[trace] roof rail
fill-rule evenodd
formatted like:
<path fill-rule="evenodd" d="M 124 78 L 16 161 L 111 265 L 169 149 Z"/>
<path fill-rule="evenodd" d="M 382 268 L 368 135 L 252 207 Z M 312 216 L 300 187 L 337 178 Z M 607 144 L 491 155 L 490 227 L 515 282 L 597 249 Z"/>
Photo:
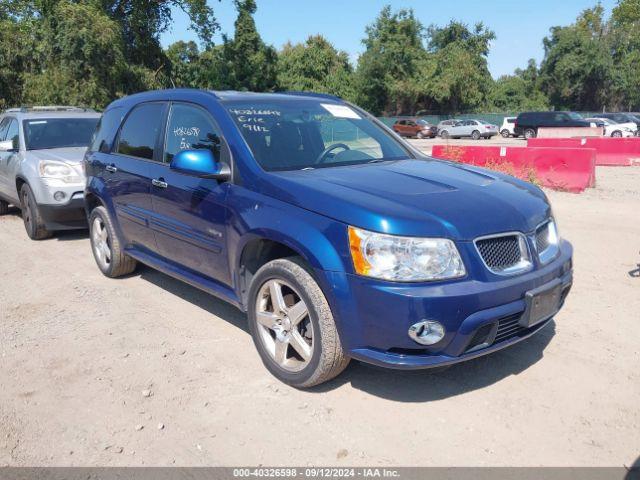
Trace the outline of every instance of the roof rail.
<path fill-rule="evenodd" d="M 73 106 L 53 105 L 48 106 L 23 106 L 15 108 L 10 108 L 4 111 L 7 113 L 14 113 L 37 112 L 62 112 L 66 111 L 73 112 L 95 112 L 94 109 L 82 107 Z"/>
<path fill-rule="evenodd" d="M 338 96 L 330 94 L 305 91 L 286 91 L 281 93 L 288 95 L 301 96 L 307 96 L 321 98 L 336 100 L 342 100 L 342 98 Z"/>

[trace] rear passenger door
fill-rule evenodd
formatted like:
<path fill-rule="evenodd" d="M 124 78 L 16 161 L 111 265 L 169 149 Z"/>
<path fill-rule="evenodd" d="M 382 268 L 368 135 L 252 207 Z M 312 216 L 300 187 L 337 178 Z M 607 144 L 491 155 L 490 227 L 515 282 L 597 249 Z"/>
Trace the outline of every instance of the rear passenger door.
<path fill-rule="evenodd" d="M 127 244 L 143 250 L 156 251 L 155 238 L 149 224 L 153 210 L 151 196 L 151 166 L 162 160 L 161 133 L 167 104 L 163 102 L 141 103 L 132 109 L 121 126 L 113 153 L 105 158 L 104 173 L 105 187 L 114 209 Z"/>
<path fill-rule="evenodd" d="M 164 154 L 161 162 L 152 166 L 153 181 L 152 192 L 154 213 L 151 222 L 155 235 L 159 254 L 166 260 L 226 285 L 231 284 L 226 249 L 226 228 L 227 210 L 225 201 L 229 183 L 180 173 L 169 168 L 174 155 L 183 150 L 210 149 L 217 161 L 229 164 L 230 158 L 227 147 L 218 127 L 209 113 L 201 107 L 189 103 L 173 102 L 170 107 L 164 137 Z"/>

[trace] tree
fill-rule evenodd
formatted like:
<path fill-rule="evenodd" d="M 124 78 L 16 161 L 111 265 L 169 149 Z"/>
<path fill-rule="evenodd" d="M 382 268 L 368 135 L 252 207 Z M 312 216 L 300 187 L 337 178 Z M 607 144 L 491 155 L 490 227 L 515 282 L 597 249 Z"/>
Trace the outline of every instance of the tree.
<path fill-rule="evenodd" d="M 530 59 L 526 69 L 516 69 L 513 75 L 504 75 L 494 82 L 491 90 L 488 95 L 486 108 L 492 111 L 505 112 L 516 112 L 536 110 L 545 110 L 549 108 L 549 102 L 547 97 L 539 90 L 538 79 L 538 69 L 534 59 Z"/>
<path fill-rule="evenodd" d="M 360 105 L 376 114 L 396 114 L 409 111 L 414 108 L 416 101 L 422 94 L 423 87 L 417 73 L 426 56 L 426 52 L 423 45 L 424 27 L 416 18 L 413 11 L 403 9 L 393 14 L 389 6 L 385 6 L 374 23 L 366 28 L 366 36 L 363 42 L 366 50 L 359 58 L 355 81 L 357 90 L 357 100 Z"/>
<path fill-rule="evenodd" d="M 551 35 L 543 40 L 545 55 L 540 71 L 541 88 L 548 96 L 552 104 L 558 109 L 601 110 L 609 101 L 608 97 L 614 86 L 614 65 L 609 38 L 607 34 L 607 26 L 603 16 L 604 11 L 600 4 L 595 7 L 583 11 L 575 23 L 569 26 L 551 28 Z"/>
<path fill-rule="evenodd" d="M 165 52 L 167 58 L 169 62 L 169 83 L 174 87 L 185 87 L 196 88 L 200 80 L 201 69 L 200 54 L 197 44 L 192 41 L 186 42 L 182 41 L 178 41 L 169 46 Z"/>
<path fill-rule="evenodd" d="M 485 105 L 487 96 L 493 87 L 493 80 L 488 69 L 487 60 L 491 41 L 495 38 L 495 34 L 481 23 L 476 24 L 472 31 L 463 23 L 452 21 L 443 28 L 431 26 L 428 31 L 429 40 L 428 49 L 432 56 L 429 66 L 422 76 L 427 78 L 428 94 L 433 100 L 432 107 L 442 112 L 453 113 L 475 110 Z"/>
<path fill-rule="evenodd" d="M 353 83 L 353 71 L 346 52 L 338 51 L 322 35 L 316 35 L 308 38 L 304 44 L 295 44 L 287 43 L 279 53 L 278 58 L 277 80 L 278 86 L 281 90 L 302 91 L 311 91 L 334 94 L 347 99 L 354 98 Z"/>
<path fill-rule="evenodd" d="M 239 13 L 235 23 L 235 32 L 232 41 L 225 37 L 222 52 L 222 60 L 225 65 L 221 66 L 226 78 L 220 79 L 222 85 L 227 85 L 231 88 L 240 90 L 263 91 L 271 91 L 275 89 L 276 85 L 277 51 L 272 47 L 265 44 L 258 33 L 253 16 L 257 8 L 254 0 L 233 0 Z"/>
<path fill-rule="evenodd" d="M 90 4 L 62 1 L 57 3 L 49 15 L 41 23 L 38 31 L 40 52 L 42 57 L 36 66 L 24 74 L 24 100 L 28 103 L 69 103 L 101 108 L 116 96 L 127 93 L 123 88 L 126 66 L 121 35 L 118 25 L 95 6 Z"/>

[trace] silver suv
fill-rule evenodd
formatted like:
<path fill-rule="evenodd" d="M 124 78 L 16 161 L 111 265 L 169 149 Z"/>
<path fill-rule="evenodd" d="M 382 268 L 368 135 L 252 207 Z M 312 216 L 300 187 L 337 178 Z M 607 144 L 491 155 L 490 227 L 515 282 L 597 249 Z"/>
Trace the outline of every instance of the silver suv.
<path fill-rule="evenodd" d="M 82 159 L 101 115 L 91 110 L 74 107 L 32 107 L 6 110 L 0 117 L 0 215 L 8 213 L 10 203 L 20 209 L 29 238 L 36 240 L 50 237 L 53 231 L 87 227 L 83 194 L 85 179 L 82 169 Z"/>

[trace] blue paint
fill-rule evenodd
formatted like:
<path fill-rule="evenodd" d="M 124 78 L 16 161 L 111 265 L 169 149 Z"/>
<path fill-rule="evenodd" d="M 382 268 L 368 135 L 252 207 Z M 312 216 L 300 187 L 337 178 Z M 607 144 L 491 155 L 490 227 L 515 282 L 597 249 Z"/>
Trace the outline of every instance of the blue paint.
<path fill-rule="evenodd" d="M 535 251 L 535 228 L 552 215 L 545 193 L 533 185 L 502 174 L 427 158 L 392 136 L 406 154 L 394 160 L 307 170 L 267 171 L 260 166 L 228 108 L 229 102 L 321 102 L 345 106 L 339 99 L 324 96 L 222 92 L 177 89 L 142 93 L 115 101 L 104 113 L 116 112 L 124 118 L 140 103 L 159 102 L 166 106 L 154 158 L 144 160 L 116 153 L 119 131 L 105 132 L 107 151 L 89 151 L 85 159 L 88 178 L 86 193 L 96 198 L 107 208 L 129 255 L 247 310 L 245 288 L 241 280 L 243 250 L 252 241 L 264 239 L 279 243 L 296 252 L 309 264 L 331 307 L 344 346 L 352 357 L 393 368 L 422 368 L 465 360 L 520 341 L 542 328 L 542 323 L 517 337 L 481 350 L 468 352 L 467 345 L 479 327 L 525 311 L 524 293 L 558 279 L 567 287 L 571 284 L 572 245 L 562 240 L 557 258 L 543 266 L 534 254 L 532 271 L 508 277 L 490 272 L 482 262 L 472 240 L 483 235 L 517 231 L 525 233 L 530 251 Z M 402 283 L 378 280 L 355 274 L 346 229 L 351 226 L 395 235 L 448 238 L 455 242 L 466 269 L 465 277 L 447 281 Z M 224 142 L 219 160 L 201 150 L 176 153 L 170 165 L 163 161 L 162 146 L 170 103 L 195 104 L 209 113 Z M 437 320 L 446 327 L 446 338 L 432 347 L 421 346 L 407 336 L 409 326 L 423 319 Z M 213 178 L 227 167 L 230 178 Z M 150 182 L 155 179 L 167 184 L 161 189 Z M 110 164 L 118 169 L 114 174 L 105 170 Z M 357 109 L 358 114 L 369 120 L 367 113 Z"/>

